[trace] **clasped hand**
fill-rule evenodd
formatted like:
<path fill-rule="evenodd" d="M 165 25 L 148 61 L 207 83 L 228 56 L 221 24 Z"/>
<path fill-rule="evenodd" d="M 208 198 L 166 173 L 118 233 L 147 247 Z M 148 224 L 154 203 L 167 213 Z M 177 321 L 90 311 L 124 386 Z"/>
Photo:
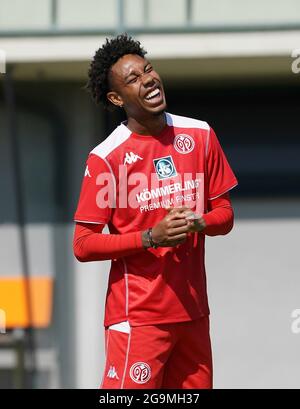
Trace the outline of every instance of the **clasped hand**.
<path fill-rule="evenodd" d="M 206 223 L 202 217 L 195 214 L 190 208 L 184 206 L 179 208 L 166 208 L 168 213 L 157 225 L 153 227 L 152 232 L 153 241 L 161 247 L 173 247 L 178 245 L 184 243 L 187 237 L 188 233 L 200 232 L 206 227 Z"/>

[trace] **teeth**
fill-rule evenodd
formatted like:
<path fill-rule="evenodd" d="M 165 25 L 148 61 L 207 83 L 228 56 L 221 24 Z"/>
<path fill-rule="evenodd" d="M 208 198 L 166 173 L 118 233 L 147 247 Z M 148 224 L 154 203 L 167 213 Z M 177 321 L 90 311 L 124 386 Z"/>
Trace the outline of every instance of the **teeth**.
<path fill-rule="evenodd" d="M 148 100 L 158 95 L 159 95 L 160 92 L 159 89 L 155 89 L 155 90 L 151 92 L 148 94 L 147 93 L 146 99 Z"/>

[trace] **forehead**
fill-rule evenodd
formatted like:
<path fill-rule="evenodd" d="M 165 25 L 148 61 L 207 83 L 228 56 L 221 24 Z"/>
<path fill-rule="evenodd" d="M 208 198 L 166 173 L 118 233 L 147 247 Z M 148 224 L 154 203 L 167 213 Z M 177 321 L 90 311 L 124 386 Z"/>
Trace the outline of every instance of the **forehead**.
<path fill-rule="evenodd" d="M 113 74 L 113 77 L 125 78 L 127 76 L 132 72 L 136 71 L 143 70 L 146 63 L 147 65 L 148 61 L 148 60 L 138 55 L 134 54 L 127 54 L 122 57 L 113 65 L 111 69 L 111 73 Z"/>

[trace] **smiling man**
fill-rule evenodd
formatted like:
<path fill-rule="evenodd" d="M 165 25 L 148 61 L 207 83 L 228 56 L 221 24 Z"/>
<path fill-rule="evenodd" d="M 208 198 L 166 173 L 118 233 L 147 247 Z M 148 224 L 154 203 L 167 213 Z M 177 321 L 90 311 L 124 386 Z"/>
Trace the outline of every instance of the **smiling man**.
<path fill-rule="evenodd" d="M 204 247 L 205 235 L 225 235 L 233 228 L 233 213 L 228 191 L 237 185 L 237 180 L 228 163 L 212 128 L 204 121 L 173 115 L 166 112 L 166 99 L 161 78 L 145 57 L 146 53 L 137 41 L 126 35 L 121 35 L 106 42 L 96 53 L 90 66 L 88 86 L 96 103 L 101 103 L 107 108 L 124 108 L 128 120 L 121 124 L 101 143 L 92 150 L 88 157 L 79 201 L 75 216 L 74 254 L 82 262 L 112 259 L 105 308 L 106 361 L 101 388 L 181 388 L 212 388 L 212 360 L 209 330 L 209 312 L 206 289 L 206 276 L 204 262 Z M 101 233 L 107 223 L 110 234 Z"/>

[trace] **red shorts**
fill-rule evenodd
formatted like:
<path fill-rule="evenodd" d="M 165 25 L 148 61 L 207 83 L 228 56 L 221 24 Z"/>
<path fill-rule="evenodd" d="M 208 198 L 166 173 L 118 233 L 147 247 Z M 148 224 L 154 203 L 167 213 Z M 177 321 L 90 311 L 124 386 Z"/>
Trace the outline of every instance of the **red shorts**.
<path fill-rule="evenodd" d="M 117 329 L 110 328 L 105 330 L 106 348 L 106 361 L 101 389 L 134 389 L 138 388 L 153 389 L 186 389 L 193 388 L 212 389 L 212 358 L 209 331 L 209 316 L 192 321 L 168 324 L 151 325 L 132 327 Z"/>

